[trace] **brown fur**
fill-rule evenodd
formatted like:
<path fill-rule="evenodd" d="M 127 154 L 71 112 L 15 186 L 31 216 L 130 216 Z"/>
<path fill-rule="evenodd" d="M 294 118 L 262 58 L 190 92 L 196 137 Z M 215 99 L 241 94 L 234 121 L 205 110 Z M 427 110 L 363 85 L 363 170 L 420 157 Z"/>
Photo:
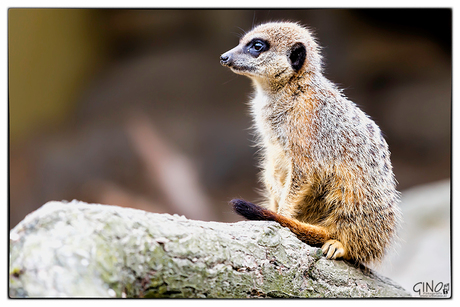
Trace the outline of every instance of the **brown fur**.
<path fill-rule="evenodd" d="M 366 263 L 380 260 L 393 239 L 400 219 L 400 213 L 397 205 L 399 198 L 390 160 L 390 153 L 377 125 L 352 102 L 347 99 L 336 86 L 323 76 L 319 47 L 309 31 L 295 23 L 269 23 L 258 26 L 242 38 L 239 45 L 221 56 L 222 64 L 229 67 L 236 73 L 250 77 L 254 83 L 255 95 L 250 104 L 259 143 L 262 149 L 261 157 L 262 179 L 267 201 L 263 205 L 267 212 L 259 210 L 257 206 L 241 200 L 234 202 L 237 212 L 248 218 L 274 220 L 289 228 L 304 242 L 323 245 L 323 251 L 329 259 L 344 258 Z M 267 50 L 259 53 L 250 50 L 254 39 L 265 41 Z M 296 64 L 301 57 L 305 59 L 300 68 Z M 306 53 L 298 52 L 297 46 L 303 46 Z"/>

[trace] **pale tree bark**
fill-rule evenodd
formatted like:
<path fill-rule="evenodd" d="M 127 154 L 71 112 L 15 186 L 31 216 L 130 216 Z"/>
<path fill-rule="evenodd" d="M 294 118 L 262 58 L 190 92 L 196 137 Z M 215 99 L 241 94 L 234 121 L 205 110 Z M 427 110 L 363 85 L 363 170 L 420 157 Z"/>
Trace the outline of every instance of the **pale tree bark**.
<path fill-rule="evenodd" d="M 28 216 L 10 232 L 10 266 L 9 289 L 10 297 L 123 297 L 222 298 L 273 297 L 389 297 L 410 296 L 405 290 L 390 280 L 370 271 L 360 269 L 341 261 L 326 260 L 322 255 L 320 249 L 311 247 L 301 242 L 288 230 L 273 222 L 252 222 L 225 223 L 194 221 L 175 215 L 149 213 L 139 210 L 73 201 L 69 203 L 50 202 Z"/>

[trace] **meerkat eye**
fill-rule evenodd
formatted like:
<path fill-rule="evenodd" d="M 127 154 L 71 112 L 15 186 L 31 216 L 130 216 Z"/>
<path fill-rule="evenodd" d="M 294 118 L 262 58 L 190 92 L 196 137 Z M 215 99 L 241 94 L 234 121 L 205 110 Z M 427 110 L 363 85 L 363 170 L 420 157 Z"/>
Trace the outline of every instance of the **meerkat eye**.
<path fill-rule="evenodd" d="M 252 55 L 252 56 L 257 57 L 263 52 L 268 50 L 269 48 L 269 46 L 267 42 L 260 39 L 253 39 L 252 41 L 248 43 L 247 48 L 247 52 Z"/>
<path fill-rule="evenodd" d="M 259 51 L 264 47 L 264 44 L 260 42 L 255 42 L 253 46 L 254 50 Z"/>

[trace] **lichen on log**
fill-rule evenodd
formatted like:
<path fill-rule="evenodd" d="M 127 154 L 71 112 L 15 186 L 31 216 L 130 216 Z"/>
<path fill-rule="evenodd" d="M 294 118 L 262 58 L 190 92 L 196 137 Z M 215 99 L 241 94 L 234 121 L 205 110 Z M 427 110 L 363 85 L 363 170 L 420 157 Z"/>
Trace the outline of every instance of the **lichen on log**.
<path fill-rule="evenodd" d="M 286 298 L 327 297 L 389 297 L 410 296 L 407 292 L 399 286 L 370 270 L 363 270 L 342 261 L 325 260 L 320 249 L 308 246 L 300 241 L 287 229 L 274 222 L 248 221 L 233 223 L 206 222 L 187 219 L 183 216 L 149 213 L 140 210 L 73 201 L 69 203 L 52 201 L 29 215 L 10 232 L 10 264 L 9 291 L 10 297 L 92 297 L 221 298 L 280 297 Z"/>

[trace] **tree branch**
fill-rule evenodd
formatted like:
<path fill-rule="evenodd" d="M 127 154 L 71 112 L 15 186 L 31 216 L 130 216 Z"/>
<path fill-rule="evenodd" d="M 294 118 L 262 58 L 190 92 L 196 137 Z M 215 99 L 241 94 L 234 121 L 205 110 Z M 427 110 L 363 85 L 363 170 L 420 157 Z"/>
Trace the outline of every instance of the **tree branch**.
<path fill-rule="evenodd" d="M 50 202 L 29 215 L 10 232 L 10 284 L 9 292 L 11 297 L 191 297 L 206 298 L 287 297 L 385 297 L 410 296 L 401 287 L 371 271 L 365 272 L 342 261 L 327 261 L 322 255 L 320 249 L 311 247 L 301 242 L 288 230 L 273 222 L 244 221 L 232 224 L 191 220 L 175 215 L 148 213 L 140 210 L 72 201 L 71 203 Z"/>

